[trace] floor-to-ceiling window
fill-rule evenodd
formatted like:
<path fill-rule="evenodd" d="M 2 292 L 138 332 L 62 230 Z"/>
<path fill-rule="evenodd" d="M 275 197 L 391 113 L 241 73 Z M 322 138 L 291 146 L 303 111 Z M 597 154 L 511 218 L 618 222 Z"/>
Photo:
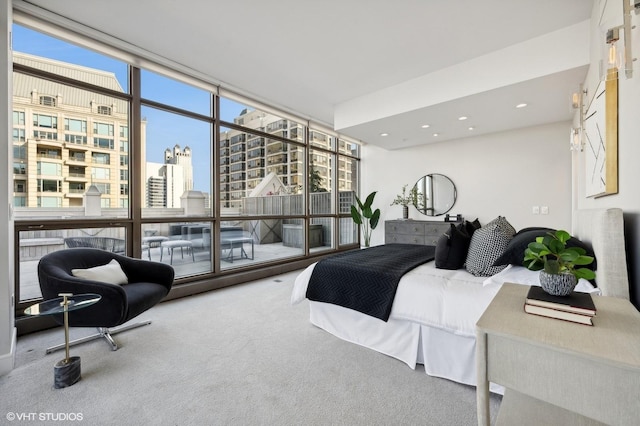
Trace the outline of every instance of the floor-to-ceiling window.
<path fill-rule="evenodd" d="M 81 39 L 69 33 L 64 40 L 45 34 L 46 29 L 15 23 L 13 33 L 14 70 L 13 119 L 13 202 L 16 230 L 17 310 L 40 297 L 36 273 L 37 261 L 46 253 L 70 247 L 93 246 L 145 259 L 173 264 L 176 274 L 175 287 L 288 262 L 358 245 L 358 233 L 348 213 L 358 188 L 359 145 L 323 127 L 233 93 L 156 64 L 151 71 L 81 46 Z"/>

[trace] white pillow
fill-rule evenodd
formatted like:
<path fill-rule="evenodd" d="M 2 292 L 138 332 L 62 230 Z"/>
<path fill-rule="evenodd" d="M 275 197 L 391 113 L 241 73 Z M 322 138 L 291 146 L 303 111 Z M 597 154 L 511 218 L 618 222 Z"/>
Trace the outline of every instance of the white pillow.
<path fill-rule="evenodd" d="M 86 269 L 72 269 L 72 275 L 84 279 L 108 283 L 120 285 L 128 283 L 128 280 L 119 263 L 114 258 L 109 264 Z"/>
<path fill-rule="evenodd" d="M 540 286 L 539 279 L 539 271 L 533 271 L 523 266 L 513 265 L 509 265 L 500 272 L 494 275 L 489 277 L 483 281 L 483 286 L 492 285 L 501 285 L 506 282 L 532 286 Z M 579 279 L 575 291 L 592 293 L 596 294 L 600 294 L 600 290 L 596 288 L 587 280 L 583 279 Z"/>

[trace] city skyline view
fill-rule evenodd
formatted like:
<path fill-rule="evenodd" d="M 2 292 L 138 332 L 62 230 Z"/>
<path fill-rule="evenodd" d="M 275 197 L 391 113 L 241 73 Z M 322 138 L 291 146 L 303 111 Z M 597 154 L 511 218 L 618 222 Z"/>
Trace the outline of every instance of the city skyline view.
<path fill-rule="evenodd" d="M 221 207 L 240 213 L 244 197 L 295 193 L 306 185 L 304 161 L 308 153 L 315 184 L 309 189 L 314 192 L 332 190 L 332 169 L 338 166 L 336 189 L 350 191 L 353 173 L 351 160 L 315 149 L 335 150 L 337 138 L 318 130 L 309 131 L 310 147 L 307 152 L 302 145 L 307 125 L 221 97 L 219 116 L 244 129 L 237 129 L 220 123 L 219 147 L 212 142 L 213 117 L 210 106 L 212 95 L 208 92 L 141 68 L 140 75 L 141 111 L 140 144 L 144 169 L 129 170 L 130 134 L 129 101 L 124 97 L 102 95 L 65 84 L 59 85 L 48 83 L 46 79 L 37 79 L 25 84 L 22 74 L 18 75 L 21 108 L 15 113 L 25 116 L 14 131 L 23 134 L 13 137 L 33 139 L 64 140 L 66 144 L 45 152 L 46 143 L 38 149 L 38 156 L 52 155 L 66 162 L 67 155 L 84 160 L 85 155 L 74 145 L 80 143 L 98 148 L 86 159 L 94 164 L 88 168 L 82 164 L 65 169 L 62 175 L 57 172 L 39 180 L 48 187 L 28 187 L 18 181 L 15 194 L 20 205 L 35 206 L 45 202 L 48 207 L 77 205 L 78 200 L 70 201 L 69 196 L 59 197 L 67 190 L 80 194 L 86 185 L 82 181 L 88 175 L 106 198 L 102 199 L 104 208 L 127 207 L 129 203 L 131 172 L 140 173 L 145 186 L 140 193 L 143 207 L 180 208 L 180 199 L 185 190 L 201 191 L 208 200 L 212 200 L 212 182 L 217 182 Z M 128 83 L 126 76 L 128 65 L 17 26 L 14 60 L 19 63 L 124 94 Z M 176 148 L 189 151 L 189 171 L 181 165 L 168 166 L 165 153 Z M 355 145 L 341 140 L 339 152 L 350 154 Z M 31 173 L 45 163 L 17 165 Z M 38 117 L 59 122 L 51 126 L 38 123 Z M 19 150 L 20 162 L 24 163 L 27 148 L 27 144 Z M 220 176 L 213 176 L 216 164 L 212 164 L 213 158 L 220 164 Z M 76 182 L 66 184 L 58 178 L 66 173 L 64 182 L 71 178 Z M 52 40 L 54 45 L 49 49 L 41 48 Z M 39 102 L 45 109 L 33 108 L 34 102 Z M 274 188 L 263 189 L 268 184 Z M 176 172 L 184 176 L 178 179 Z M 261 185 L 267 177 L 269 182 Z"/>
<path fill-rule="evenodd" d="M 210 161 L 212 136 L 209 124 L 146 106 L 142 106 L 142 117 L 147 123 L 145 158 L 147 162 L 163 163 L 164 150 L 178 145 L 183 148 L 188 146 L 193 152 L 194 190 L 211 193 Z M 31 30 L 25 27 L 13 24 L 13 50 L 81 66 L 113 73 L 124 92 L 128 90 L 127 64 L 123 62 L 75 45 Z M 143 69 L 141 73 L 142 87 L 142 97 L 147 99 L 205 115 L 210 115 L 210 96 L 208 92 Z M 225 121 L 233 122 L 247 106 L 221 97 L 220 118 Z"/>

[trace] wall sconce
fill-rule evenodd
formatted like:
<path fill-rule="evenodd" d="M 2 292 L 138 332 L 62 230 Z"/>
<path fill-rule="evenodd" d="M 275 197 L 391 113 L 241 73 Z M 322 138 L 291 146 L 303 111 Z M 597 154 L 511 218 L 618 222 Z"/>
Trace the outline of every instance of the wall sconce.
<path fill-rule="evenodd" d="M 606 43 L 609 45 L 607 62 L 609 67 L 609 69 L 614 67 L 618 69 L 621 67 L 623 54 L 622 50 L 618 49 L 616 45 L 620 38 L 619 33 L 619 29 L 622 27 L 616 27 L 608 30 L 606 34 Z"/>
<path fill-rule="evenodd" d="M 579 127 L 572 127 L 570 135 L 570 147 L 571 151 L 582 152 L 584 148 L 584 144 L 582 138 L 582 129 L 584 126 L 584 106 L 583 101 L 586 97 L 587 91 L 580 85 L 580 92 L 576 92 L 572 94 L 572 107 L 575 109 L 579 109 L 578 113 L 579 115 Z"/>
<path fill-rule="evenodd" d="M 570 147 L 571 151 L 582 152 L 584 147 L 584 145 L 582 141 L 582 129 L 578 127 L 579 128 L 573 128 L 571 129 L 570 138 Z"/>
<path fill-rule="evenodd" d="M 581 104 L 581 98 L 580 93 L 576 92 L 572 94 L 572 105 L 573 109 L 577 109 L 580 108 Z"/>
<path fill-rule="evenodd" d="M 623 0 L 623 25 L 607 29 L 605 41 L 608 46 L 608 51 L 606 56 L 607 62 L 606 80 L 618 79 L 618 70 L 624 66 L 625 75 L 627 79 L 633 77 L 633 63 L 631 43 L 631 14 L 632 6 L 630 0 Z M 623 29 L 623 34 L 622 48 L 618 46 L 620 39 L 620 29 Z"/>

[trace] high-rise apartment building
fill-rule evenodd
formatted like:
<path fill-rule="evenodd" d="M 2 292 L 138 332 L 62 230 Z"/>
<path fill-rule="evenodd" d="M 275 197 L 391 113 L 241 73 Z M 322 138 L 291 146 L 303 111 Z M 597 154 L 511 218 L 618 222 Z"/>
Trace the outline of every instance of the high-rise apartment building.
<path fill-rule="evenodd" d="M 183 151 L 177 143 L 172 150 L 167 148 L 164 153 L 164 164 L 148 162 L 146 164 L 146 207 L 156 207 L 177 208 L 181 208 L 181 198 L 185 191 L 193 189 L 193 172 L 191 150 L 187 145 Z"/>
<path fill-rule="evenodd" d="M 274 172 L 283 184 L 294 192 L 296 187 L 304 182 L 302 173 L 304 160 L 302 147 L 295 145 L 234 129 L 229 129 L 220 133 L 220 197 L 222 207 L 238 208 L 242 207 L 242 198 L 246 197 L 269 173 Z M 245 109 L 233 120 L 236 124 L 283 137 L 299 142 L 303 141 L 302 127 L 294 122 L 271 115 L 262 111 Z"/>
<path fill-rule="evenodd" d="M 166 148 L 164 155 L 164 163 L 167 164 L 177 165 L 182 167 L 184 190 L 190 190 L 194 189 L 192 159 L 192 153 L 189 146 L 185 146 L 184 150 L 181 150 L 180 146 L 176 144 L 172 150 Z"/>
<path fill-rule="evenodd" d="M 284 186 L 286 193 L 294 194 L 299 192 L 305 183 L 304 168 L 304 150 L 301 146 L 234 129 L 228 129 L 220 133 L 220 199 L 223 207 L 236 208 L 242 207 L 242 198 L 247 197 L 269 173 L 275 173 Z M 333 149 L 334 138 L 324 133 L 312 130 L 309 137 L 311 149 L 310 158 L 311 192 L 319 192 L 330 190 L 333 184 L 332 169 L 335 165 L 332 154 L 315 148 Z M 298 142 L 304 142 L 303 127 L 295 122 L 260 111 L 244 109 L 233 123 Z M 355 163 L 349 157 L 340 157 L 338 161 L 338 191 L 352 191 L 354 167 Z M 343 141 L 338 149 L 346 153 L 346 146 Z"/>
<path fill-rule="evenodd" d="M 13 125 L 14 175 L 13 184 L 14 206 L 19 207 L 82 207 L 83 196 L 89 185 L 93 184 L 102 192 L 101 202 L 103 208 L 128 208 L 129 174 L 129 160 L 128 103 L 124 100 L 95 93 L 21 73 L 13 73 Z M 17 52 L 13 52 L 14 62 L 103 87 L 120 92 L 124 91 L 112 73 Z"/>

